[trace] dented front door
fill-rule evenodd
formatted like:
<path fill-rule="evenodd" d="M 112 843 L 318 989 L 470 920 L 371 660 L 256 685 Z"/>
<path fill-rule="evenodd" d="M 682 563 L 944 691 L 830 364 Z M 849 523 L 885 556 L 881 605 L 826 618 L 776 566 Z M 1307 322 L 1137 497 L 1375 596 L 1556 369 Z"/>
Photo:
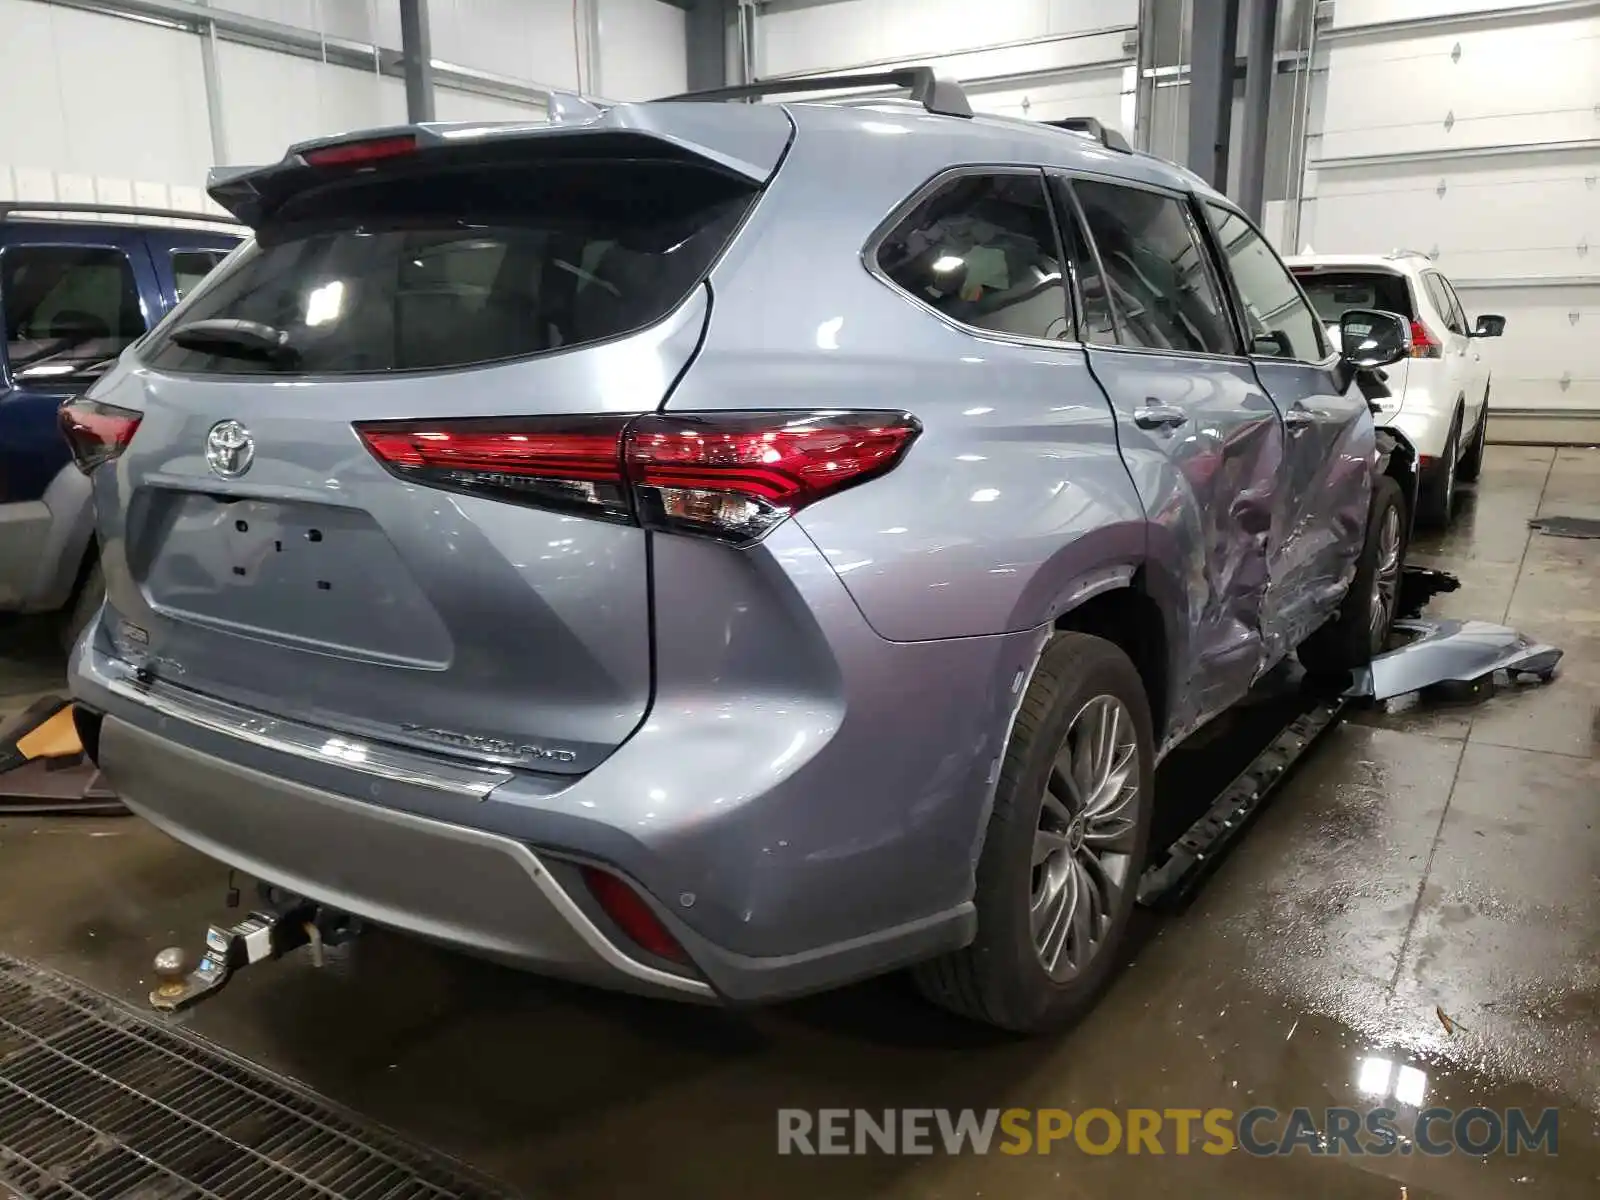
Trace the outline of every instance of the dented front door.
<path fill-rule="evenodd" d="M 1149 520 L 1146 581 L 1157 601 L 1178 617 L 1168 625 L 1174 674 L 1168 728 L 1176 739 L 1241 698 L 1269 662 L 1262 632 L 1263 605 L 1268 587 L 1268 548 L 1282 489 L 1283 423 L 1242 349 L 1189 197 L 1154 189 L 1077 179 L 1055 183 L 1064 239 L 1079 302 L 1079 329 L 1092 371 L 1110 400 L 1117 419 L 1119 445 Z"/>
<path fill-rule="evenodd" d="M 1231 282 L 1242 334 L 1259 382 L 1275 404 L 1283 419 L 1283 488 L 1268 546 L 1269 587 L 1262 616 L 1267 653 L 1271 661 L 1288 654 L 1337 611 L 1346 596 L 1363 546 L 1370 504 L 1375 434 L 1367 402 L 1329 344 L 1322 324 L 1289 271 L 1257 230 L 1238 211 L 1209 200 L 1203 205 Z"/>
<path fill-rule="evenodd" d="M 1121 447 L 1149 520 L 1149 557 L 1178 577 L 1181 591 L 1169 600 L 1181 605 L 1188 652 L 1181 657 L 1184 684 L 1172 694 L 1174 732 L 1187 731 L 1242 698 L 1263 668 L 1266 651 L 1262 634 L 1262 609 L 1268 582 L 1267 552 L 1282 460 L 1282 430 L 1279 417 L 1247 362 L 1089 348 L 1089 361 L 1116 410 Z"/>

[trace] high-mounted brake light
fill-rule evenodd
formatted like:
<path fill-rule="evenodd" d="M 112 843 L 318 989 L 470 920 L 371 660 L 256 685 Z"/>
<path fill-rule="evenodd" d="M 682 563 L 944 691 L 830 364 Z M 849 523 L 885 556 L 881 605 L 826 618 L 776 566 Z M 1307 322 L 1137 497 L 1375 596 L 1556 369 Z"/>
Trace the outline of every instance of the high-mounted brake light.
<path fill-rule="evenodd" d="M 418 149 L 417 138 L 408 134 L 381 138 L 347 142 L 306 150 L 301 153 L 301 158 L 310 166 L 356 165 L 411 154 Z"/>
<path fill-rule="evenodd" d="M 419 422 L 360 422 L 355 430 L 372 453 L 395 475 L 414 482 L 540 507 L 561 509 L 668 531 L 706 535 L 738 545 L 752 544 L 796 511 L 828 495 L 891 470 L 921 430 L 915 418 L 900 412 L 790 412 L 531 418 L 480 418 Z"/>
<path fill-rule="evenodd" d="M 1441 342 L 1431 334 L 1426 325 L 1419 319 L 1413 319 L 1411 323 L 1412 344 L 1411 357 L 1415 359 L 1437 359 L 1443 357 L 1443 347 Z"/>
<path fill-rule="evenodd" d="M 78 468 L 86 475 L 97 467 L 118 457 L 131 441 L 142 419 L 142 414 L 101 402 L 78 397 L 64 403 L 58 411 L 58 421 Z"/>

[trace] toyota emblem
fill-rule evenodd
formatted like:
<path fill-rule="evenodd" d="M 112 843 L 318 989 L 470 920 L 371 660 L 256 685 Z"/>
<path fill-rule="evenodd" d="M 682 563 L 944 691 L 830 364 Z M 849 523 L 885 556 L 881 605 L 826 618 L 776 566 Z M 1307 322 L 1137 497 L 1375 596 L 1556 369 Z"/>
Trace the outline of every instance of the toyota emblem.
<path fill-rule="evenodd" d="M 206 459 L 210 468 L 216 475 L 229 479 L 238 478 L 248 471 L 253 461 L 255 450 L 254 441 L 246 427 L 236 420 L 224 420 L 211 427 L 206 439 Z"/>

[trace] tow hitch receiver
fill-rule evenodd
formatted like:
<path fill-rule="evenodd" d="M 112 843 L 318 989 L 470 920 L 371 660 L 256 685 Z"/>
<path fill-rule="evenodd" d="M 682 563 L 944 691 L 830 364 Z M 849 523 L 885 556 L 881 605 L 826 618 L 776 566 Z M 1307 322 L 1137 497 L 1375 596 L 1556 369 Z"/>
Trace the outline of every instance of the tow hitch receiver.
<path fill-rule="evenodd" d="M 297 901 L 277 911 L 254 911 L 233 926 L 210 925 L 206 934 L 204 953 L 191 971 L 188 958 L 182 947 L 169 947 L 159 952 L 153 962 L 158 984 L 149 994 L 150 1004 L 159 1011 L 176 1012 L 220 991 L 237 971 L 263 961 L 275 959 L 303 946 L 310 946 L 314 965 L 323 965 L 323 947 L 347 942 L 361 930 L 358 919 L 309 901 Z"/>

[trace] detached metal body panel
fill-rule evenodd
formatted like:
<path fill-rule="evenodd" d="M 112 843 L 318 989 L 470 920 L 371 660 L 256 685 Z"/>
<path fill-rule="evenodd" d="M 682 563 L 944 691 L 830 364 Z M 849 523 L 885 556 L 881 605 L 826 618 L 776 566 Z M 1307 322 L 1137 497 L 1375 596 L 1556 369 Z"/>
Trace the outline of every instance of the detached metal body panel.
<path fill-rule="evenodd" d="M 1369 669 L 1355 680 L 1347 695 L 1383 700 L 1446 683 L 1472 683 L 1501 670 L 1547 680 L 1553 677 L 1563 652 L 1556 647 L 1536 641 L 1513 628 L 1482 621 L 1412 619 L 1396 622 L 1395 631 L 1412 639 L 1404 645 L 1374 659 Z"/>

